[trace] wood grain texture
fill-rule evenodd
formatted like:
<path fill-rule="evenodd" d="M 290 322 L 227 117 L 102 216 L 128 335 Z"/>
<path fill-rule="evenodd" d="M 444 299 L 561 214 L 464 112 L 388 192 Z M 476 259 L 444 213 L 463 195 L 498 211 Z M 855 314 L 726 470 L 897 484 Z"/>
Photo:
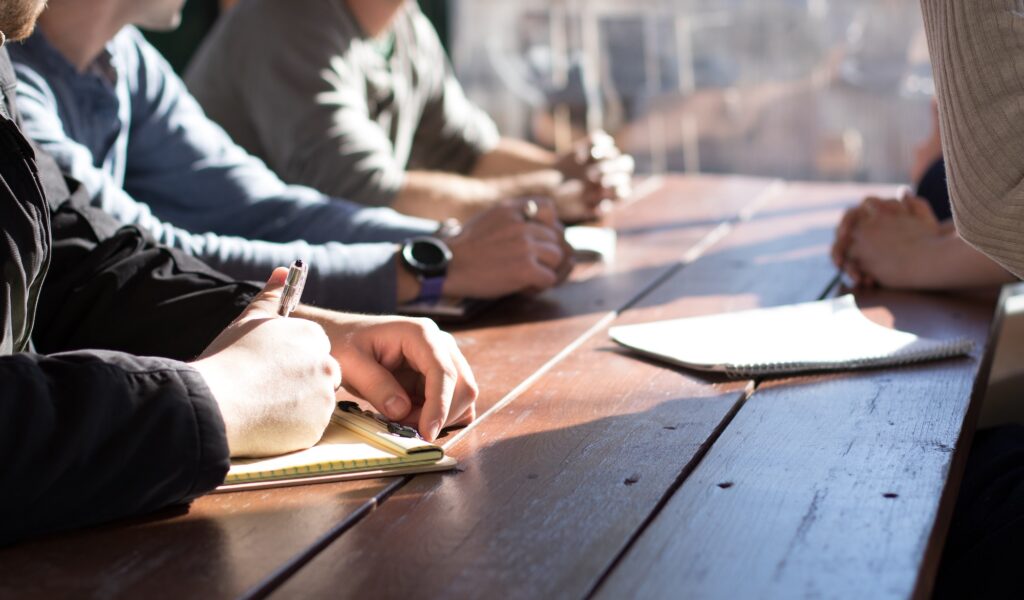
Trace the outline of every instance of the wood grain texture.
<path fill-rule="evenodd" d="M 471 430 L 452 450 L 462 463 L 462 472 L 431 480 L 416 478 L 287 581 L 272 597 L 434 597 L 574 598 L 586 596 L 708 444 L 742 398 L 746 383 L 709 379 L 628 356 L 612 346 L 604 329 L 544 376 L 523 395 Z M 794 186 L 778 189 L 752 220 L 727 228 L 722 239 L 651 292 L 617 322 L 635 322 L 814 299 L 827 289 L 835 273 L 824 255 L 841 210 L 865 193 L 864 187 Z"/>
<path fill-rule="evenodd" d="M 617 258 L 613 264 L 591 264 L 578 267 L 569 281 L 536 297 L 517 297 L 506 299 L 467 326 L 449 327 L 473 368 L 481 389 L 477 414 L 485 413 L 528 377 L 597 324 L 628 304 L 640 293 L 660 280 L 676 266 L 685 253 L 703 240 L 723 222 L 728 222 L 771 189 L 771 180 L 734 177 L 673 177 L 665 178 L 664 184 L 649 196 L 609 215 L 606 223 L 620 232 Z"/>
<path fill-rule="evenodd" d="M 0 593 L 26 597 L 109 596 L 226 597 L 245 593 L 279 570 L 302 560 L 302 554 L 334 533 L 358 511 L 370 509 L 377 498 L 404 482 L 399 479 L 317 485 L 211 496 L 197 500 L 186 514 L 166 514 L 139 522 L 125 522 L 0 550 Z M 568 284 L 534 298 L 512 298 L 485 314 L 482 320 L 456 332 L 457 339 L 471 362 L 482 388 L 481 412 L 496 403 L 595 324 L 664 275 L 687 249 L 700 241 L 722 221 L 733 218 L 772 184 L 764 179 L 708 177 L 669 177 L 654 193 L 610 215 L 609 223 L 623 231 L 616 264 L 579 267 Z"/>
<path fill-rule="evenodd" d="M 258 583 L 290 558 L 306 549 L 355 511 L 366 504 L 388 483 L 380 478 L 337 485 L 306 486 L 280 490 L 213 495 L 196 502 L 188 509 L 165 511 L 151 517 L 55 536 L 0 550 L 0 597 L 33 598 L 222 598 L 236 596 Z"/>
<path fill-rule="evenodd" d="M 664 598 L 668 597 L 709 598 L 757 597 L 902 598 L 913 596 L 940 506 L 970 400 L 994 303 L 935 295 L 880 293 L 858 299 L 872 318 L 885 324 L 933 337 L 969 336 L 979 343 L 973 356 L 916 366 L 773 381 L 760 386 L 684 484 L 661 511 L 596 594 L 597 598 Z"/>

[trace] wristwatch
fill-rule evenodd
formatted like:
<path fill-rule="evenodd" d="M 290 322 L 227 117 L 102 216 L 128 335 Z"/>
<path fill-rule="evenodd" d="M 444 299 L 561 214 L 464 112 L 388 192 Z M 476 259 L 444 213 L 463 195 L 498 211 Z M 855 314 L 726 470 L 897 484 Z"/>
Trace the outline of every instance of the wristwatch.
<path fill-rule="evenodd" d="M 427 236 L 421 236 L 410 239 L 404 243 L 401 253 L 402 262 L 406 269 L 416 276 L 421 285 L 419 295 L 414 302 L 418 303 L 422 302 L 435 303 L 441 298 L 448 266 L 452 259 L 452 252 L 444 242 L 438 238 Z"/>

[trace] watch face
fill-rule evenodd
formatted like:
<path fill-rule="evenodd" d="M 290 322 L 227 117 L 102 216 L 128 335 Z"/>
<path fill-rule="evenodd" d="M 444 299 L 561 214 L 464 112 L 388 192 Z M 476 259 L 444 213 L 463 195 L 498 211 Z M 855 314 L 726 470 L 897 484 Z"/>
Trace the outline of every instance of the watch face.
<path fill-rule="evenodd" d="M 451 259 L 451 252 L 443 242 L 434 238 L 423 237 L 410 240 L 405 246 L 402 253 L 406 264 L 415 271 L 425 276 L 435 276 L 444 274 Z"/>

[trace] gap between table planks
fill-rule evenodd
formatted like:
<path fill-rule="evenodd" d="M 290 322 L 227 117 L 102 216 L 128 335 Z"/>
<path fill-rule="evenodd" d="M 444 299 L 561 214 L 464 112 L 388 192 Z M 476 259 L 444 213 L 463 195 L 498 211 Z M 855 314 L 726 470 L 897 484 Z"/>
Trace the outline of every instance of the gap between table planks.
<path fill-rule="evenodd" d="M 500 589 L 503 598 L 585 597 L 682 480 L 740 406 L 751 383 L 708 379 L 629 357 L 611 347 L 603 325 L 518 397 L 465 434 L 450 450 L 462 461 L 462 472 L 450 475 L 416 477 L 284 583 L 274 597 L 317 597 L 321 595 L 396 597 L 415 595 L 479 598 Z M 827 259 L 827 249 L 841 209 L 879 187 L 790 185 L 779 191 L 747 222 L 738 223 L 694 262 L 678 270 L 615 321 L 619 324 L 816 299 L 828 290 L 836 274 Z"/>
<path fill-rule="evenodd" d="M 286 576 L 399 487 L 407 479 L 382 479 L 210 496 L 197 500 L 187 512 L 167 511 L 155 516 L 47 538 L 0 550 L 0 593 L 28 597 L 99 595 L 166 595 L 194 597 L 236 596 Z M 735 177 L 667 177 L 645 197 L 610 215 L 609 223 L 623 232 L 615 265 L 584 265 L 565 286 L 531 299 L 510 299 L 484 315 L 480 322 L 455 333 L 475 369 L 484 392 L 480 400 L 481 413 L 500 402 L 539 369 L 546 366 L 617 307 L 623 306 L 678 266 L 680 254 L 708 238 L 773 189 L 773 181 Z M 508 356 L 516 340 L 523 340 L 514 356 Z"/>

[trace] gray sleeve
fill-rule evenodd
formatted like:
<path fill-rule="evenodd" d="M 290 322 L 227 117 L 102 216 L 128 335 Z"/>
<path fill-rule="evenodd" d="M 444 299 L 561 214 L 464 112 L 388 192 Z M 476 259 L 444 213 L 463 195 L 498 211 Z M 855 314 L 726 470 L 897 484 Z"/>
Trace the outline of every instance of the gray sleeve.
<path fill-rule="evenodd" d="M 286 266 L 299 257 L 311 267 L 302 302 L 321 307 L 352 312 L 390 314 L 396 312 L 397 280 L 396 243 L 350 244 L 330 243 L 313 245 L 300 241 L 283 244 L 206 234 L 202 235 L 180 233 L 175 236 L 180 244 L 214 268 L 241 280 L 264 281 L 275 266 Z"/>
<path fill-rule="evenodd" d="M 389 136 L 369 117 L 364 80 L 347 59 L 351 39 L 358 33 L 347 29 L 343 9 L 325 0 L 290 2 L 252 0 L 252 5 L 244 5 L 230 15 L 193 62 L 186 79 L 211 119 L 229 123 L 239 121 L 238 112 L 244 113 L 244 128 L 270 167 L 286 181 L 304 184 L 330 195 L 373 206 L 389 206 L 404 183 L 404 166 L 397 163 Z M 288 31 L 288 36 L 266 36 L 265 31 Z"/>
<path fill-rule="evenodd" d="M 480 157 L 494 149 L 500 138 L 497 128 L 489 116 L 467 98 L 461 85 L 455 75 L 449 60 L 432 26 L 424 15 L 417 10 L 413 14 L 417 53 L 431 57 L 425 64 L 435 65 L 436 69 L 425 75 L 431 80 L 431 94 L 416 132 L 410 162 L 410 169 L 434 170 L 467 174 L 471 172 Z"/>
<path fill-rule="evenodd" d="M 921 0 L 939 100 L 942 139 L 955 222 L 960 236 L 1019 277 L 1024 276 L 1024 76 L 1019 68 L 1024 56 L 1024 16 L 1015 0 Z"/>

